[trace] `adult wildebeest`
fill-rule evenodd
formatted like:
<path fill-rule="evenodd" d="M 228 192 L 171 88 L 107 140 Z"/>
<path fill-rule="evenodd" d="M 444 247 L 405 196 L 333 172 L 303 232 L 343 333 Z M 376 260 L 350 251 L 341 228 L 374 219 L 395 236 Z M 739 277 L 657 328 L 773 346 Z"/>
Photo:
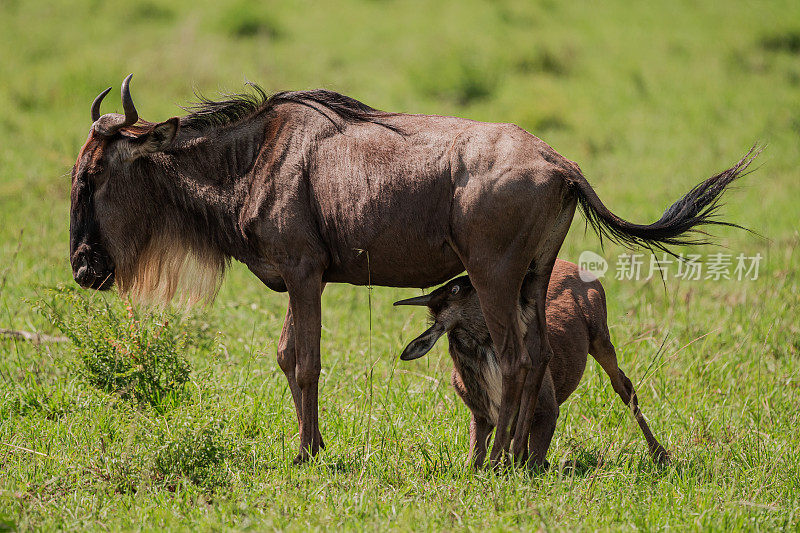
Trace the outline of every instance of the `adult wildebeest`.
<path fill-rule="evenodd" d="M 539 467 L 547 464 L 546 457 L 559 415 L 559 408 L 578 386 L 585 370 L 587 354 L 591 353 L 608 375 L 615 391 L 631 410 L 641 429 L 653 458 L 661 464 L 669 464 L 668 454 L 652 433 L 639 407 L 635 390 L 630 380 L 619 367 L 608 327 L 605 292 L 599 279 L 582 277 L 578 265 L 558 259 L 551 273 L 546 302 L 547 336 L 554 353 L 544 377 L 537 401 L 527 447 L 530 466 Z M 443 334 L 447 333 L 449 350 L 453 363 L 452 382 L 458 394 L 471 411 L 470 434 L 470 459 L 477 468 L 484 462 L 488 438 L 497 421 L 501 392 L 500 368 L 486 323 L 481 313 L 478 298 L 468 277 L 461 276 L 426 295 L 399 301 L 394 305 L 422 305 L 428 307 L 433 325 L 406 346 L 401 356 L 402 360 L 412 360 L 424 356 Z M 527 317 L 534 306 L 529 290 L 533 277 L 527 276 L 523 282 L 519 301 L 523 317 Z"/>
<path fill-rule="evenodd" d="M 72 172 L 70 241 L 73 276 L 82 287 L 107 290 L 116 281 L 121 292 L 143 300 L 169 300 L 176 292 L 190 301 L 214 293 L 230 258 L 243 262 L 268 288 L 289 293 L 289 304 L 278 350 L 278 361 L 289 382 L 300 426 L 300 462 L 309 458 L 323 445 L 318 424 L 318 381 L 320 370 L 321 295 L 326 281 L 421 288 L 440 283 L 467 269 L 502 364 L 503 393 L 492 460 L 496 463 L 510 443 L 510 426 L 523 396 L 534 402 L 551 353 L 545 334 L 544 301 L 551 269 L 579 202 L 594 228 L 621 242 L 657 246 L 687 243 L 686 231 L 708 222 L 721 192 L 748 166 L 749 155 L 728 170 L 701 183 L 651 225 L 635 225 L 616 217 L 601 202 L 575 163 L 563 158 L 544 142 L 513 125 L 484 123 L 449 117 L 384 113 L 338 93 L 322 90 L 278 93 L 268 98 L 258 87 L 255 96 L 236 96 L 217 102 L 202 100 L 189 115 L 159 123 L 139 121 L 129 90 L 130 75 L 121 86 L 124 115 L 98 113 L 105 91 L 91 104 L 93 125 Z M 520 320 L 518 302 L 522 279 L 530 269 L 534 272 L 535 319 L 526 324 Z M 528 434 L 529 421 L 521 420 L 514 429 L 517 437 Z"/>

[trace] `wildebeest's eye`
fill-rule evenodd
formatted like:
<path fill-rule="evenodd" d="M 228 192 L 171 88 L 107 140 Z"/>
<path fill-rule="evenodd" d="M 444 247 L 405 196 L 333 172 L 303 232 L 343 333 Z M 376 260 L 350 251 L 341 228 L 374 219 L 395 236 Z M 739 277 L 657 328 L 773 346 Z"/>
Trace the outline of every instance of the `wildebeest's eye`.
<path fill-rule="evenodd" d="M 92 182 L 96 184 L 103 177 L 104 167 L 100 162 L 92 164 L 92 165 L 87 172 L 87 177 L 92 180 Z"/>
<path fill-rule="evenodd" d="M 460 287 L 459 285 L 453 285 L 453 286 L 450 291 L 451 295 L 455 295 L 459 293 Z"/>
<path fill-rule="evenodd" d="M 100 158 L 96 158 L 84 162 L 81 166 L 79 173 L 80 173 L 79 177 L 94 183 L 101 177 L 105 169 L 105 162 Z"/>

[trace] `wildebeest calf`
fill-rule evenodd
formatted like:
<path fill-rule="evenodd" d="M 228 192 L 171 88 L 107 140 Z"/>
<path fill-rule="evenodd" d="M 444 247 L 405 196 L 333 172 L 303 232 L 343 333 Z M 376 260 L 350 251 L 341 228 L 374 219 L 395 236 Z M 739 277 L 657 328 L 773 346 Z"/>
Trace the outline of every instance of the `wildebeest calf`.
<path fill-rule="evenodd" d="M 610 377 L 614 390 L 631 409 L 645 437 L 651 454 L 660 464 L 668 463 L 668 454 L 653 435 L 639 407 L 632 383 L 618 366 L 615 350 L 608 331 L 605 293 L 600 281 L 583 271 L 584 282 L 575 264 L 558 259 L 555 264 L 547 292 L 546 310 L 547 336 L 554 353 L 539 394 L 529 440 L 527 461 L 530 466 L 546 465 L 545 457 L 553 435 L 560 406 L 577 387 L 584 372 L 588 352 L 594 357 Z M 433 325 L 408 345 L 400 357 L 404 360 L 413 360 L 425 355 L 444 333 L 448 333 L 449 351 L 454 363 L 452 378 L 455 389 L 472 413 L 470 428 L 470 457 L 476 467 L 483 465 L 487 448 L 487 439 L 496 425 L 502 386 L 501 371 L 476 293 L 468 276 L 462 276 L 451 281 L 427 295 L 400 301 L 394 305 L 425 305 L 430 309 Z M 523 283 L 520 302 L 523 318 L 528 321 L 533 304 L 529 281 L 527 276 Z"/>

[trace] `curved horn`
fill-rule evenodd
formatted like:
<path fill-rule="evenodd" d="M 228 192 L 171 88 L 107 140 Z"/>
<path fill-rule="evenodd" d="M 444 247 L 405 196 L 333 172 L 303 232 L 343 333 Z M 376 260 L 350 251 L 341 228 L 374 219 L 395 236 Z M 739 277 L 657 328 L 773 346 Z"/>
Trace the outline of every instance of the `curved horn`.
<path fill-rule="evenodd" d="M 91 108 L 91 114 L 92 122 L 96 122 L 101 116 L 100 111 L 101 102 L 107 94 L 111 91 L 112 87 L 109 87 L 98 95 L 93 102 Z"/>
<path fill-rule="evenodd" d="M 132 74 L 129 74 L 124 80 L 122 84 L 121 93 L 122 101 L 125 114 L 125 121 L 118 127 L 121 128 L 135 124 L 138 120 L 138 114 L 135 107 L 130 93 L 129 86 Z"/>
<path fill-rule="evenodd" d="M 131 73 L 123 80 L 121 91 L 122 102 L 124 110 L 124 115 L 114 113 L 101 116 L 99 111 L 100 103 L 105 95 L 109 92 L 110 88 L 99 95 L 95 100 L 92 107 L 92 117 L 95 122 L 99 121 L 101 122 L 95 125 L 95 129 L 100 135 L 107 136 L 111 136 L 122 128 L 135 124 L 138 120 L 138 115 L 131 96 L 129 86 L 132 75 Z"/>

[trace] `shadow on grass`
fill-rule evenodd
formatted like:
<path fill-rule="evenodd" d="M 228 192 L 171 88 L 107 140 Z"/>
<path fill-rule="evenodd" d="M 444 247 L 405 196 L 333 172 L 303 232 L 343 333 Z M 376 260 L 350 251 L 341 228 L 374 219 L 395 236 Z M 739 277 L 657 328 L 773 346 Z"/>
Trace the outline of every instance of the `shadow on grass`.
<path fill-rule="evenodd" d="M 570 459 L 565 461 L 559 465 L 563 474 L 568 476 L 581 477 L 588 477 L 602 465 L 599 455 L 584 454 L 584 457 Z"/>
<path fill-rule="evenodd" d="M 604 451 L 596 450 L 577 449 L 569 453 L 567 458 L 555 464 L 548 470 L 552 472 L 559 470 L 562 475 L 579 478 L 589 478 L 604 470 L 611 471 L 631 468 L 639 472 L 651 474 L 656 477 L 662 477 L 674 472 L 680 473 L 687 465 L 673 462 L 665 465 L 657 462 L 648 454 L 621 454 L 610 458 Z"/>

